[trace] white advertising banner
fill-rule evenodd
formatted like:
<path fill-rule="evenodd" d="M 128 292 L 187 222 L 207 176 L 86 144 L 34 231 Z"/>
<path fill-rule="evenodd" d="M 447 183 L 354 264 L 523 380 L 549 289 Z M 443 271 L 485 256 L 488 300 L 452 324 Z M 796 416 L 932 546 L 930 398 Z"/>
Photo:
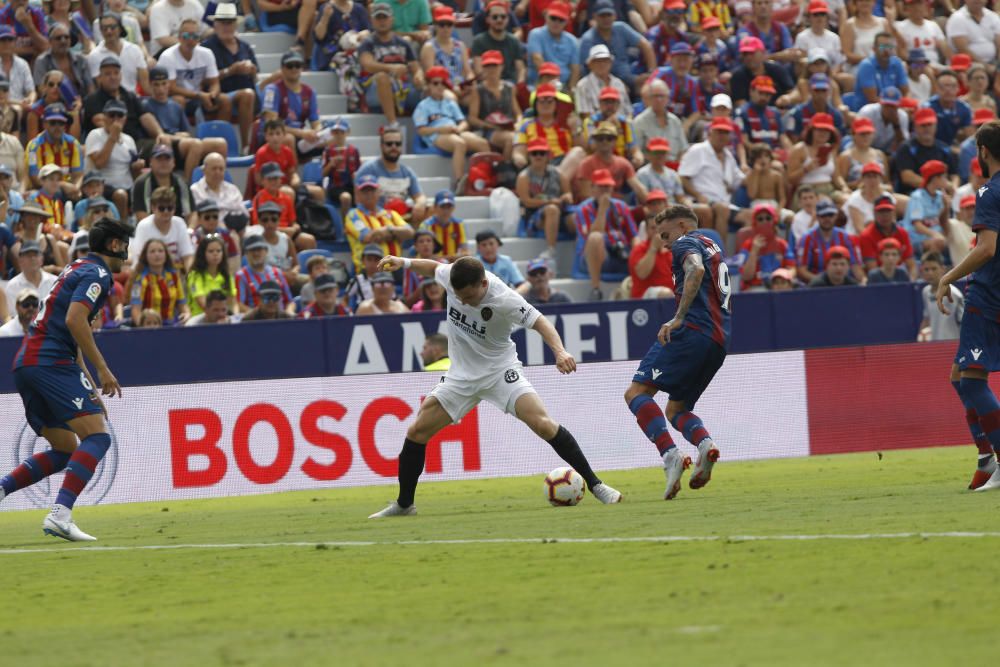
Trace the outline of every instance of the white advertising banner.
<path fill-rule="evenodd" d="M 438 380 L 437 374 L 406 373 L 125 388 L 125 398 L 110 400 L 113 447 L 80 499 L 80 504 L 129 502 L 231 496 L 282 491 L 395 483 L 398 451 L 421 402 Z M 809 443 L 805 371 L 802 351 L 731 356 L 694 410 L 721 447 L 725 461 L 809 455 Z M 656 449 L 643 435 L 622 398 L 637 365 L 636 361 L 582 364 L 577 373 L 563 377 L 552 366 L 530 367 L 525 372 L 554 417 L 574 434 L 597 472 L 659 465 Z M 447 428 L 429 444 L 423 481 L 499 477 L 543 473 L 562 464 L 551 448 L 517 420 L 485 402 L 460 422 Z M 0 444 L 0 476 L 46 444 L 27 427 L 18 395 L 0 395 L 6 437 Z M 62 479 L 61 473 L 2 501 L 0 510 L 36 508 L 49 506 Z M 689 453 L 695 451 L 675 432 L 675 438 Z"/>

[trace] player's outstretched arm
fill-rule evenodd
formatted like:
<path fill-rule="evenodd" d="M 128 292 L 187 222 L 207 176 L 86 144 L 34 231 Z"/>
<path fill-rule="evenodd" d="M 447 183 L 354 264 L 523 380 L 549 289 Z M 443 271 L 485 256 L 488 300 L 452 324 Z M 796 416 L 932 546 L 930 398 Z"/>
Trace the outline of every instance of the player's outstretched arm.
<path fill-rule="evenodd" d="M 75 302 L 70 304 L 66 317 L 66 323 L 67 327 L 86 359 L 93 365 L 97 372 L 101 387 L 101 394 L 109 396 L 122 396 L 121 388 L 116 378 L 112 373 L 96 344 L 89 321 L 89 308 L 81 302 Z"/>
<path fill-rule="evenodd" d="M 950 314 L 946 302 L 950 304 L 953 300 L 951 295 L 950 286 L 954 283 L 977 270 L 993 259 L 996 251 L 997 232 L 989 229 L 982 229 L 977 232 L 976 245 L 968 255 L 957 265 L 950 270 L 940 279 L 936 299 L 940 312 L 946 315 Z"/>
<path fill-rule="evenodd" d="M 436 270 L 440 263 L 434 260 L 403 258 L 389 255 L 382 258 L 379 263 L 377 270 L 393 272 L 403 268 L 408 268 L 425 277 L 433 278 Z"/>
<path fill-rule="evenodd" d="M 538 332 L 552 351 L 555 357 L 557 369 L 564 374 L 568 374 L 576 371 L 576 362 L 572 355 L 565 350 L 560 336 L 558 332 L 552 324 L 544 315 L 540 315 L 535 321 L 531 328 Z"/>
<path fill-rule="evenodd" d="M 671 332 L 679 329 L 682 325 L 690 307 L 698 293 L 705 273 L 705 269 L 701 255 L 696 253 L 688 253 L 683 262 L 685 276 L 682 296 L 676 310 L 675 315 L 670 321 L 662 325 L 658 335 L 659 342 L 664 345 L 670 341 Z"/>

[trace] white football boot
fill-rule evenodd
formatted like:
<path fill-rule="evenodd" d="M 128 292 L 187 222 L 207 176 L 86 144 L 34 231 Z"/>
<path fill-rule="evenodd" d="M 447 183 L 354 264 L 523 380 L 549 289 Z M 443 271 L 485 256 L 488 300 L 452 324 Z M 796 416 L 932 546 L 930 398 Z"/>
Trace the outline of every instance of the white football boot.
<path fill-rule="evenodd" d="M 43 532 L 48 535 L 71 541 L 96 541 L 97 538 L 86 533 L 79 529 L 72 520 L 70 513 L 64 507 L 56 506 L 52 510 L 46 517 L 43 522 Z"/>
<path fill-rule="evenodd" d="M 1000 489 L 1000 467 L 997 467 L 993 472 L 987 481 L 974 491 L 980 492 Z"/>
<path fill-rule="evenodd" d="M 997 469 L 997 462 L 995 456 L 990 455 L 988 462 L 984 465 L 978 465 L 968 488 L 972 490 L 977 490 L 990 480 L 990 478 Z M 1 500 L 3 495 L 0 495 Z"/>
<path fill-rule="evenodd" d="M 601 502 L 605 504 L 621 503 L 622 499 L 622 494 L 603 482 L 596 485 L 591 489 L 591 493 Z"/>
<path fill-rule="evenodd" d="M 666 452 L 663 456 L 663 462 L 664 472 L 666 479 L 666 487 L 664 495 L 664 500 L 672 500 L 681 489 L 681 478 L 684 471 L 690 467 L 691 463 L 691 458 L 683 455 L 679 449 L 675 446 Z"/>
<path fill-rule="evenodd" d="M 368 519 L 374 519 L 399 516 L 410 516 L 418 514 L 415 505 L 404 508 L 402 507 L 394 500 L 384 509 L 369 516 Z"/>
<path fill-rule="evenodd" d="M 692 469 L 689 481 L 689 485 L 691 489 L 699 489 L 705 486 L 709 482 L 714 465 L 720 457 L 720 452 L 717 446 L 710 439 L 706 438 L 698 445 L 698 458 L 696 463 Z"/>

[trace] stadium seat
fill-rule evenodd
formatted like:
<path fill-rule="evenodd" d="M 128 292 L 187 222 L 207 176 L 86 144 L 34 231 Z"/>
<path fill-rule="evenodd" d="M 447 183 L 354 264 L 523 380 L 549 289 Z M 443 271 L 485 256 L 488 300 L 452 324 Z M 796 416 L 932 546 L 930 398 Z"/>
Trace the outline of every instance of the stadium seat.
<path fill-rule="evenodd" d="M 322 169 L 323 165 L 322 160 L 317 158 L 306 162 L 302 165 L 301 178 L 304 183 L 310 183 L 318 185 L 322 185 L 323 178 L 322 175 Z"/>
<path fill-rule="evenodd" d="M 253 165 L 255 156 L 240 156 L 240 150 L 241 146 L 234 126 L 224 121 L 213 120 L 199 123 L 196 132 L 197 139 L 214 138 L 223 138 L 227 144 L 227 165 L 234 167 L 243 167 Z"/>
<path fill-rule="evenodd" d="M 203 167 L 200 165 L 194 168 L 192 173 L 191 182 L 194 183 L 198 181 L 202 178 L 204 174 Z M 230 183 L 234 183 L 233 179 L 229 170 L 227 169 L 224 174 L 224 180 Z"/>
<path fill-rule="evenodd" d="M 304 306 L 303 301 L 301 296 L 295 296 L 293 299 L 294 309 L 296 314 L 301 313 Z"/>
<path fill-rule="evenodd" d="M 294 35 L 296 31 L 293 27 L 282 24 L 270 24 L 268 21 L 266 12 L 261 11 L 258 15 L 259 25 L 262 32 L 279 32 Z"/>

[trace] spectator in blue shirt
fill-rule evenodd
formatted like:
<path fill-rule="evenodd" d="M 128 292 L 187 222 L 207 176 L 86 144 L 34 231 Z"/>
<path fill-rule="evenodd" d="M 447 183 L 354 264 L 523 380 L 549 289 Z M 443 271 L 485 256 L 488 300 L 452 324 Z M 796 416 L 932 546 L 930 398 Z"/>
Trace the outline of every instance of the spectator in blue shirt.
<path fill-rule="evenodd" d="M 429 95 L 418 103 L 413 114 L 413 121 L 417 132 L 426 144 L 431 145 L 451 154 L 454 180 L 457 183 L 465 173 L 467 152 L 485 152 L 490 150 L 487 140 L 470 131 L 468 123 L 456 100 L 445 97 L 445 88 L 452 89 L 448 69 L 437 65 L 426 71 Z"/>
<path fill-rule="evenodd" d="M 579 39 L 579 60 L 582 71 L 586 72 L 587 61 L 591 48 L 597 44 L 605 44 L 614 56 L 612 74 L 622 80 L 633 92 L 637 92 L 651 71 L 656 70 L 656 58 L 651 45 L 643 36 L 626 23 L 617 20 L 615 6 L 611 0 L 599 0 L 594 6 L 595 24 Z M 637 76 L 636 71 L 645 72 Z"/>
<path fill-rule="evenodd" d="M 403 148 L 403 138 L 400 129 L 384 129 L 380 139 L 381 157 L 365 162 L 355 174 L 355 183 L 364 175 L 372 175 L 378 180 L 379 190 L 378 206 L 383 208 L 389 199 L 398 199 L 404 201 L 411 200 L 411 215 L 408 221 L 415 225 L 421 222 L 427 217 L 428 205 L 419 183 L 417 175 L 407 166 L 399 163 Z"/>
<path fill-rule="evenodd" d="M 902 226 L 907 230 L 916 255 L 927 251 L 942 252 L 947 251 L 947 243 L 940 220 L 942 215 L 949 203 L 944 200 L 944 191 L 948 184 L 948 165 L 938 160 L 930 160 L 923 163 L 919 169 L 922 180 L 922 187 L 916 189 L 910 194 Z"/>
<path fill-rule="evenodd" d="M 895 55 L 896 41 L 893 36 L 885 32 L 881 32 L 876 35 L 874 47 L 874 54 L 862 61 L 859 65 L 856 77 L 855 92 L 863 96 L 866 103 L 873 103 L 877 102 L 882 91 L 890 87 L 898 88 L 904 97 L 909 93 L 909 82 L 906 68 L 902 60 Z"/>
<path fill-rule="evenodd" d="M 477 256 L 482 262 L 486 270 L 497 276 L 511 287 L 516 288 L 525 282 L 522 275 L 510 257 L 497 253 L 502 244 L 498 235 L 490 229 L 477 234 L 476 239 L 478 252 Z"/>
<path fill-rule="evenodd" d="M 971 107 L 965 102 L 958 99 L 959 91 L 959 81 L 957 76 L 952 70 L 945 70 L 938 74 L 937 79 L 938 94 L 931 97 L 925 105 L 934 110 L 938 118 L 936 139 L 950 146 L 963 140 L 975 131 L 972 124 L 973 118 Z"/>
<path fill-rule="evenodd" d="M 580 69 L 579 60 L 580 56 L 579 39 L 565 31 L 569 17 L 568 9 L 563 2 L 553 2 L 546 10 L 546 24 L 532 30 L 529 34 L 527 46 L 528 58 L 528 84 L 535 84 L 538 77 L 538 69 L 542 63 L 549 62 L 556 63 L 560 68 L 561 73 L 560 80 L 565 90 L 573 90 L 580 77 Z"/>

